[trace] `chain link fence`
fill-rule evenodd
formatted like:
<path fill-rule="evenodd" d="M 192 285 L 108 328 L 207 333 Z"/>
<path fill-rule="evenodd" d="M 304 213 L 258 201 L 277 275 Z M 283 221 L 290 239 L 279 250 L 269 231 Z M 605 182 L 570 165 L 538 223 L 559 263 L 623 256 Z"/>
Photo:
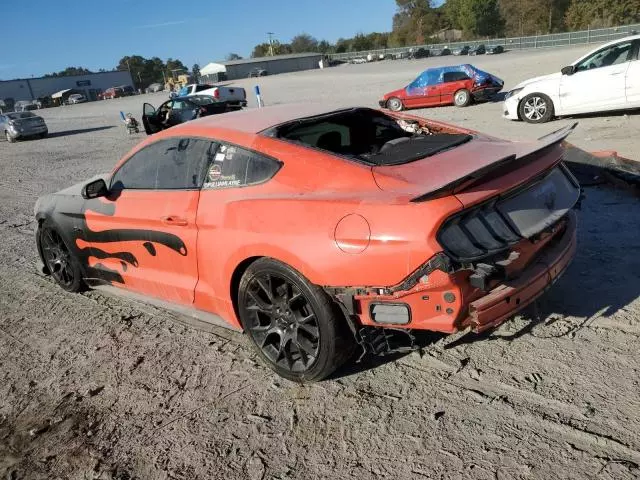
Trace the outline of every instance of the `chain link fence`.
<path fill-rule="evenodd" d="M 640 24 L 628 25 L 608 28 L 532 36 L 469 41 L 420 45 L 342 53 L 329 55 L 331 60 L 348 61 L 357 58 L 366 58 L 369 54 L 375 57 L 380 55 L 408 53 L 410 49 L 424 48 L 430 50 L 439 50 L 446 47 L 452 50 L 466 45 L 473 46 L 482 44 L 494 46 L 501 45 L 507 50 L 514 50 L 538 48 L 549 48 L 592 43 L 602 43 L 640 32 Z"/>

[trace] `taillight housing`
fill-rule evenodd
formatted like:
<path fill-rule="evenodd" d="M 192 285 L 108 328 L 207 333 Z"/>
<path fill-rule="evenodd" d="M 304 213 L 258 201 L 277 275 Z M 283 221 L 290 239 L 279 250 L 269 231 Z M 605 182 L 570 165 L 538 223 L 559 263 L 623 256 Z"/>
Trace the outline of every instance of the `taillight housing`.
<path fill-rule="evenodd" d="M 219 89 L 215 88 L 217 89 L 214 90 L 213 97 L 217 99 L 219 98 Z"/>

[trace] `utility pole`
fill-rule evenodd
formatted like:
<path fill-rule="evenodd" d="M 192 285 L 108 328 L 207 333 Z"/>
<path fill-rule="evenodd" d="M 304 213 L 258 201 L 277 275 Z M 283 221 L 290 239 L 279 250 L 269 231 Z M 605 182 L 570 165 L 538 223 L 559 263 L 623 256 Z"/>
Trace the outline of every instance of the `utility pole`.
<path fill-rule="evenodd" d="M 274 56 L 273 45 L 273 37 L 274 33 L 272 32 L 267 32 L 267 34 L 269 37 L 269 56 Z"/>

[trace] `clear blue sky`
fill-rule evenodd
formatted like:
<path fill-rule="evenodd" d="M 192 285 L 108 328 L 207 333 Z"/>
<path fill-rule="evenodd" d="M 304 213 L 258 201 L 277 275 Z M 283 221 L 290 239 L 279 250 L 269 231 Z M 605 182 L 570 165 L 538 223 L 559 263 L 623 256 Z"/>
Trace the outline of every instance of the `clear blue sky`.
<path fill-rule="evenodd" d="M 285 43 L 298 33 L 307 32 L 317 38 L 333 42 L 340 37 L 350 37 L 359 32 L 390 31 L 396 7 L 395 0 L 171 0 L 9 0 L 1 2 L 3 48 L 0 57 L 0 79 L 38 76 L 72 66 L 94 69 L 115 67 L 122 56 L 137 54 L 147 57 L 157 56 L 165 60 L 169 57 L 181 59 L 189 68 L 195 63 L 204 64 L 222 59 L 232 51 L 248 57 L 254 45 L 267 41 L 267 32 L 274 32 L 276 39 Z"/>

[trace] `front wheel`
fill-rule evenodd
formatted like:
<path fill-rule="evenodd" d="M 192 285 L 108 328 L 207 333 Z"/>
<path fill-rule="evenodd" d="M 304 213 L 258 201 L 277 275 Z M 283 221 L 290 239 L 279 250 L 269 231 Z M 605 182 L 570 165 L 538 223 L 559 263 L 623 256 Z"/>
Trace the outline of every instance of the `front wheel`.
<path fill-rule="evenodd" d="M 520 118 L 526 122 L 534 124 L 549 122 L 554 116 L 554 108 L 552 100 L 546 95 L 537 93 L 533 93 L 524 97 L 520 103 L 518 109 Z"/>
<path fill-rule="evenodd" d="M 299 273 L 287 265 L 270 258 L 262 258 L 251 264 L 242 277 L 238 292 L 238 309 L 242 325 L 260 356 L 278 375 L 293 381 L 304 382 L 320 381 L 335 371 L 353 352 L 354 340 L 332 301 L 320 287 L 311 284 Z"/>
<path fill-rule="evenodd" d="M 38 247 L 45 263 L 47 269 L 57 284 L 65 290 L 71 292 L 79 292 L 86 288 L 82 275 L 82 271 L 78 262 L 69 249 L 63 239 L 55 228 L 46 221 L 38 229 L 37 235 Z"/>
<path fill-rule="evenodd" d="M 465 107 L 470 104 L 472 99 L 471 94 L 468 89 L 462 89 L 455 92 L 454 97 L 454 105 L 458 107 Z"/>
<path fill-rule="evenodd" d="M 10 143 L 12 143 L 16 142 L 16 138 L 12 137 L 10 133 L 7 131 L 5 131 L 5 136 L 6 140 Z"/>
<path fill-rule="evenodd" d="M 392 97 L 387 100 L 386 105 L 389 110 L 398 112 L 399 111 L 403 110 L 404 106 L 402 102 L 399 98 L 395 97 Z"/>

